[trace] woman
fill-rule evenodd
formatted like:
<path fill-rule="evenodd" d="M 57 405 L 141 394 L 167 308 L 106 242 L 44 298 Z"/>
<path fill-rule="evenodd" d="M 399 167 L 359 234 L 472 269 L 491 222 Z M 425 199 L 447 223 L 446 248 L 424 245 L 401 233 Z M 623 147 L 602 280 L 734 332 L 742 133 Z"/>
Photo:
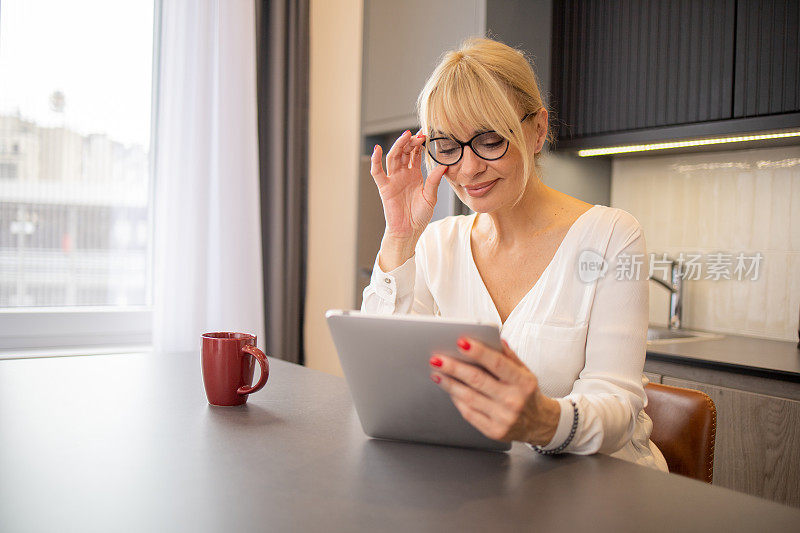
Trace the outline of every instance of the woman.
<path fill-rule="evenodd" d="M 521 52 L 496 41 L 475 38 L 443 57 L 418 98 L 420 134 L 403 133 L 388 152 L 384 172 L 380 145 L 373 150 L 371 172 L 381 196 L 387 226 L 369 285 L 364 291 L 362 311 L 386 314 L 416 313 L 496 322 L 501 328 L 504 348 L 500 353 L 471 338 L 458 339 L 458 351 L 481 366 L 470 365 L 437 353 L 430 358 L 431 379 L 448 393 L 464 418 L 491 439 L 526 442 L 541 453 L 604 453 L 666 471 L 666 460 L 649 439 L 653 424 L 644 411 L 643 369 L 648 319 L 647 265 L 643 232 L 636 219 L 623 210 L 585 203 L 542 184 L 538 162 L 548 131 L 548 117 L 531 66 Z M 472 216 L 450 216 L 430 224 L 439 183 L 444 176 L 462 201 L 475 212 Z M 420 172 L 423 155 L 430 170 L 426 181 Z M 638 275 L 625 267 L 639 265 Z"/>

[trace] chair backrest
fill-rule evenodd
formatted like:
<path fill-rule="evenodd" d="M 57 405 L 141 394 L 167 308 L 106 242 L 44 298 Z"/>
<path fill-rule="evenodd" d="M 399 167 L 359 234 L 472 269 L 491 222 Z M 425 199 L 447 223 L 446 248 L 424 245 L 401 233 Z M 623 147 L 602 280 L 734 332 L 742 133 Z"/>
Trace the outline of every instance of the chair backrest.
<path fill-rule="evenodd" d="M 709 396 L 700 391 L 659 384 L 651 383 L 645 386 L 648 402 L 645 411 L 653 422 L 652 441 L 662 452 L 667 462 L 670 472 L 675 473 L 710 483 L 712 482 L 716 428 L 716 409 L 714 403 Z"/>

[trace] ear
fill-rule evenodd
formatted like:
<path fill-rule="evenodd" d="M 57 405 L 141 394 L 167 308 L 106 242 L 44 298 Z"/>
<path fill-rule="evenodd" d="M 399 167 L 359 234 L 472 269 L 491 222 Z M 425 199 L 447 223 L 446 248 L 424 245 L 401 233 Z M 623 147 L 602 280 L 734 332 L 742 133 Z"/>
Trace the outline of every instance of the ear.
<path fill-rule="evenodd" d="M 534 153 L 539 153 L 542 149 L 547 136 L 548 128 L 548 111 L 543 106 L 536 114 L 534 118 L 535 132 L 535 148 Z"/>

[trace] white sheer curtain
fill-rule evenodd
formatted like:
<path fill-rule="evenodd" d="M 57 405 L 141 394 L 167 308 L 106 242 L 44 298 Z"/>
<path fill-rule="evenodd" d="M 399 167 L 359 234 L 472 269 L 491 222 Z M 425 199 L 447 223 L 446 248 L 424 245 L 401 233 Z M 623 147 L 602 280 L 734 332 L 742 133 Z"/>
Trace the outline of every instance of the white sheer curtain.
<path fill-rule="evenodd" d="M 155 212 L 153 341 L 156 351 L 185 351 L 199 349 L 201 333 L 209 331 L 241 331 L 257 334 L 263 347 L 263 287 L 260 230 L 256 82 L 255 8 L 253 0 L 166 0 L 162 6 L 155 185 Z"/>

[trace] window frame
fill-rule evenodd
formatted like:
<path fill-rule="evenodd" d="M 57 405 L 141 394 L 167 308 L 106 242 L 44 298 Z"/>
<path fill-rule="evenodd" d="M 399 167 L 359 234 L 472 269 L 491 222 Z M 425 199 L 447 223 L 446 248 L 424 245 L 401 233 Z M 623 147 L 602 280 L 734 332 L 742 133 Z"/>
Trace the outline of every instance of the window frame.
<path fill-rule="evenodd" d="M 143 306 L 123 308 L 108 307 L 30 308 L 7 308 L 0 310 L 0 359 L 27 357 L 35 353 L 42 357 L 41 351 L 55 348 L 64 349 L 77 355 L 85 348 L 102 349 L 108 353 L 145 348 L 151 345 L 151 327 L 152 308 Z M 66 355 L 63 350 L 55 355 Z"/>
<path fill-rule="evenodd" d="M 152 350 L 152 304 L 141 306 L 133 306 L 13 307 L 0 308 L 0 360 L 36 357 L 51 357 L 113 353 L 138 353 Z M 149 282 L 147 300 L 152 303 L 154 274 L 153 263 L 155 180 L 155 162 L 157 146 L 157 125 L 159 113 L 160 62 L 161 50 L 161 16 L 163 0 L 153 0 L 153 32 L 151 74 L 151 110 L 149 162 L 149 215 L 150 237 L 148 248 L 147 278 Z"/>

